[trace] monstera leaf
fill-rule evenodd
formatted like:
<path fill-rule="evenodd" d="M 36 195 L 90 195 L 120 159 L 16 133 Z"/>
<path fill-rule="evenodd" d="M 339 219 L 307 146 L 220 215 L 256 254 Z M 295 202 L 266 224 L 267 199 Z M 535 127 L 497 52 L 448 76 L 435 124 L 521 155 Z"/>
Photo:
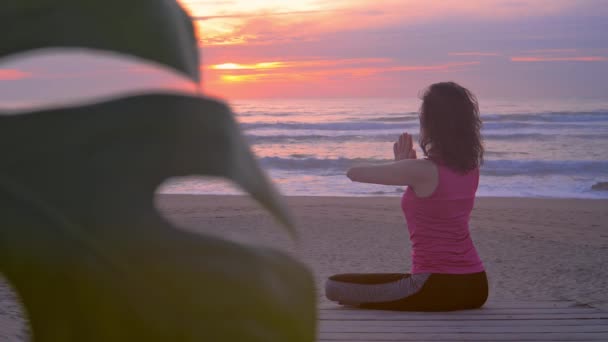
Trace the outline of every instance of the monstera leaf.
<path fill-rule="evenodd" d="M 247 247 L 219 239 L 175 229 L 158 214 L 153 203 L 154 190 L 169 176 L 200 174 L 225 176 L 235 181 L 284 220 L 288 219 L 275 194 L 244 142 L 226 105 L 205 98 L 158 94 L 130 97 L 88 106 L 44 111 L 15 116 L 0 116 L 0 149 L 3 159 L 0 177 L 0 269 L 12 283 L 22 299 L 31 322 L 33 341 L 313 341 L 315 331 L 315 295 L 310 273 L 299 263 L 282 253 L 261 248 Z"/>
<path fill-rule="evenodd" d="M 4 32 L 0 46 L 0 58 L 17 53 L 41 48 L 78 47 L 112 51 L 135 56 L 160 63 L 173 68 L 187 75 L 194 81 L 199 81 L 199 60 L 197 44 L 191 20 L 176 1 L 168 0 L 18 0 L 3 0 L 0 6 L 0 32 Z"/>
<path fill-rule="evenodd" d="M 35 341 L 313 341 L 315 331 L 315 295 L 310 273 L 299 263 L 288 256 L 268 249 L 243 246 L 220 239 L 179 230 L 163 219 L 154 207 L 154 192 L 160 183 L 172 176 L 206 175 L 227 177 L 241 186 L 290 228 L 289 217 L 277 194 L 260 169 L 244 141 L 228 108 L 219 102 L 199 97 L 151 94 L 112 100 L 97 104 L 0 117 L 0 151 L 3 157 L 0 175 L 0 270 L 15 287 L 26 308 Z M 0 30 L 6 33 L 0 46 L 0 58 L 26 51 L 49 47 L 82 47 L 128 54 L 167 65 L 198 81 L 198 54 L 191 20 L 174 0 L 6 0 L 0 7 Z"/>

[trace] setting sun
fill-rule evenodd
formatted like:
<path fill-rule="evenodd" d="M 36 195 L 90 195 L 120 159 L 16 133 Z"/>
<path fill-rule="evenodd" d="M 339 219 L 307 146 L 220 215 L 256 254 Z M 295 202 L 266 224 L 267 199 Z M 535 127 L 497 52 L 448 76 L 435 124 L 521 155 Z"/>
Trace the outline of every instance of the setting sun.
<path fill-rule="evenodd" d="M 261 62 L 263 63 L 249 64 L 225 63 L 223 64 L 213 65 L 209 68 L 219 70 L 239 70 L 260 69 L 264 69 L 279 68 L 284 64 L 281 62 Z"/>

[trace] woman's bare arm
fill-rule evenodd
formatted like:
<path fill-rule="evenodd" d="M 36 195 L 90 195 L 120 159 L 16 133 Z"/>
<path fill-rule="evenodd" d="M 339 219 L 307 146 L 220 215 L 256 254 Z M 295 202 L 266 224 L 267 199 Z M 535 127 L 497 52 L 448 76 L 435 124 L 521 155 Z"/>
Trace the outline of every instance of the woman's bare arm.
<path fill-rule="evenodd" d="M 375 165 L 354 167 L 348 170 L 347 176 L 351 181 L 386 185 L 413 186 L 414 188 L 425 185 L 437 177 L 437 170 L 432 162 L 424 159 L 404 159 L 398 161 L 386 164 Z"/>

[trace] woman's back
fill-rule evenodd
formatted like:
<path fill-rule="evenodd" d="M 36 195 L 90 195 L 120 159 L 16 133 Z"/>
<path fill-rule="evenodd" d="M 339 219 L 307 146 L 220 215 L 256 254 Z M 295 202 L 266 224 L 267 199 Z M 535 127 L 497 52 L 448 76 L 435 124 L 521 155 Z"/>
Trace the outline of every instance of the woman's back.
<path fill-rule="evenodd" d="M 419 141 L 425 159 L 418 159 L 410 133 L 403 133 L 393 145 L 395 162 L 376 165 L 352 167 L 346 174 L 352 181 L 395 186 L 409 186 L 402 199 L 402 206 L 408 225 L 412 247 L 412 273 L 335 274 L 327 279 L 326 294 L 330 300 L 374 309 L 436 311 L 479 308 L 486 302 L 488 294 L 488 284 L 485 271 L 469 233 L 469 221 L 479 181 L 479 168 L 483 161 L 484 149 L 480 132 L 481 124 L 477 100 L 471 92 L 454 82 L 442 82 L 431 85 L 422 96 Z"/>
<path fill-rule="evenodd" d="M 437 168 L 438 180 L 436 189 L 429 197 L 419 198 L 410 186 L 402 198 L 402 208 L 406 217 L 412 248 L 412 273 L 464 274 L 482 272 L 484 268 L 471 239 L 469 232 L 469 218 L 474 205 L 475 195 L 479 180 L 479 169 L 475 168 L 465 174 L 458 173 L 439 163 L 435 163 Z"/>

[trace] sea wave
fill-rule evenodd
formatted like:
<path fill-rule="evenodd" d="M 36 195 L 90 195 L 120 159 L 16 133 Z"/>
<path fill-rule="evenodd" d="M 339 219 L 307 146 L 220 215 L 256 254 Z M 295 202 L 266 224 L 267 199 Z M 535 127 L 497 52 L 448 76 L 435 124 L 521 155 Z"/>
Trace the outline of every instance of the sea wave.
<path fill-rule="evenodd" d="M 419 118 L 418 113 L 412 112 L 407 113 L 403 113 L 399 114 L 387 115 L 377 117 L 355 118 L 349 118 L 349 119 L 361 121 L 384 122 L 401 122 L 414 121 L 418 122 Z"/>
<path fill-rule="evenodd" d="M 358 141 L 371 142 L 390 142 L 394 141 L 398 138 L 398 134 L 383 134 L 361 135 L 329 135 L 312 134 L 308 135 L 248 135 L 246 136 L 249 142 L 253 144 L 291 144 L 317 142 L 328 142 L 337 143 Z M 414 139 L 417 139 L 417 136 L 413 136 Z"/>
<path fill-rule="evenodd" d="M 537 133 L 526 133 L 482 134 L 483 140 L 498 140 L 502 141 L 515 140 L 524 140 L 547 141 L 552 141 L 558 139 L 567 138 L 594 139 L 608 139 L 608 133 L 581 133 L 559 132 L 555 132 L 547 131 L 549 132 Z"/>
<path fill-rule="evenodd" d="M 504 113 L 500 114 L 490 113 L 481 113 L 480 116 L 484 122 L 503 122 L 507 121 L 518 122 L 530 122 L 545 123 L 550 122 L 557 123 L 561 122 L 565 123 L 582 122 L 608 122 L 608 111 L 602 111 L 580 112 L 556 111 L 551 112 L 525 113 Z M 371 118 L 365 119 L 370 121 L 389 122 L 399 122 L 413 120 L 418 120 L 418 114 L 411 112 L 400 116 L 383 116 L 375 118 Z"/>
<path fill-rule="evenodd" d="M 566 123 L 579 122 L 608 122 L 608 112 L 604 111 L 597 111 L 593 112 L 549 112 L 529 113 L 521 114 L 517 113 L 507 114 L 481 114 L 481 117 L 484 122 L 491 122 L 498 121 L 502 122 L 506 121 L 529 122 L 555 122 L 553 123 L 562 122 Z"/>
<path fill-rule="evenodd" d="M 357 142 L 394 142 L 399 137 L 398 133 L 388 133 L 384 134 L 347 134 L 331 135 L 315 134 L 293 135 L 277 134 L 279 135 L 257 135 L 253 134 L 245 135 L 251 144 L 278 144 L 319 143 L 327 142 L 334 143 Z M 483 139 L 487 141 L 495 140 L 499 141 L 522 140 L 551 141 L 565 137 L 569 138 L 594 139 L 608 139 L 608 133 L 590 134 L 573 134 L 566 132 L 557 134 L 554 132 L 547 132 L 545 133 L 525 133 L 483 134 Z M 418 139 L 418 134 L 411 135 L 416 142 Z"/>
<path fill-rule="evenodd" d="M 262 122 L 252 122 L 242 123 L 241 125 L 246 131 L 265 130 L 271 129 L 288 131 L 307 130 L 338 131 L 355 131 L 378 130 L 408 130 L 419 131 L 419 124 L 418 120 L 405 120 L 401 121 L 397 119 L 389 122 L 373 121 L 344 121 L 313 123 L 294 122 L 288 121 Z M 547 131 L 551 130 L 564 131 L 571 129 L 602 130 L 608 130 L 608 118 L 603 122 L 599 121 L 556 121 L 552 122 L 534 121 L 502 120 L 494 121 L 484 120 L 483 129 L 496 130 L 535 129 L 538 130 Z"/>
<path fill-rule="evenodd" d="M 560 175 L 592 175 L 601 176 L 605 175 L 608 168 L 608 161 L 578 160 L 559 160 L 555 161 L 539 160 L 487 160 L 482 167 L 482 174 L 492 176 L 514 176 L 518 175 L 529 176 Z"/>
<path fill-rule="evenodd" d="M 591 190 L 596 191 L 608 191 L 608 182 L 598 182 L 591 186 Z"/>
<path fill-rule="evenodd" d="M 313 123 L 291 122 L 262 122 L 242 123 L 241 125 L 245 130 L 264 129 L 300 130 L 318 130 L 339 131 L 362 130 L 381 130 L 398 128 L 403 126 L 396 127 L 396 125 L 391 123 L 373 122 L 350 122 L 345 122 Z M 413 128 L 419 125 L 416 123 L 409 125 Z"/>
<path fill-rule="evenodd" d="M 552 111 L 528 113 L 480 113 L 481 119 L 485 122 L 503 122 L 507 121 L 520 122 L 536 122 L 541 123 L 552 122 L 557 123 L 561 122 L 565 123 L 580 122 L 608 122 L 608 111 L 602 110 L 596 111 L 583 111 L 579 112 L 573 111 Z M 362 113 L 361 115 L 344 118 L 350 122 L 357 122 L 361 121 L 372 122 L 397 122 L 418 121 L 418 112 L 402 112 L 400 113 L 378 113 L 378 116 L 372 113 Z M 236 114 L 240 117 L 253 117 L 257 116 L 270 117 L 296 117 L 316 114 L 318 113 L 298 111 L 291 112 L 287 111 L 283 112 L 244 111 Z M 328 115 L 341 113 L 330 113 Z"/>

